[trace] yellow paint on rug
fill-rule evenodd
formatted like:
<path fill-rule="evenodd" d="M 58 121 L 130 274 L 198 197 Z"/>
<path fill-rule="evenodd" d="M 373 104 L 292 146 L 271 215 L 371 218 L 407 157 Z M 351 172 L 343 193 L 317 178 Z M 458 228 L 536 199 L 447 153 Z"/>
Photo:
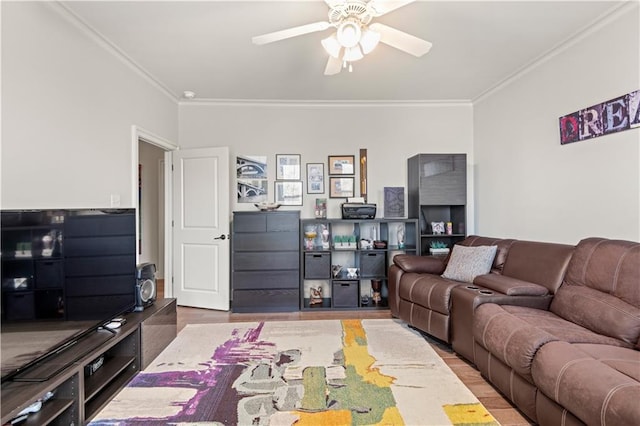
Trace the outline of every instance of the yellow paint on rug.
<path fill-rule="evenodd" d="M 379 369 L 372 367 L 376 359 L 369 354 L 366 339 L 366 333 L 362 325 L 360 320 L 342 320 L 344 335 L 343 341 L 344 341 L 343 351 L 345 358 L 345 365 L 352 365 L 356 371 L 367 383 L 373 384 L 379 387 L 389 387 L 395 381 L 394 377 L 382 374 Z"/>
<path fill-rule="evenodd" d="M 329 410 L 325 411 L 312 413 L 300 411 L 296 411 L 295 414 L 299 416 L 299 420 L 294 424 L 297 426 L 316 426 L 339 425 L 351 425 L 352 421 L 351 410 Z"/>
<path fill-rule="evenodd" d="M 445 412 L 451 421 L 453 425 L 458 425 L 462 426 L 467 425 L 482 426 L 480 425 L 494 426 L 499 424 L 491 414 L 486 409 L 481 403 L 476 403 L 472 404 L 449 404 L 442 406 Z"/>
<path fill-rule="evenodd" d="M 379 426 L 386 425 L 392 425 L 396 426 L 405 424 L 404 420 L 398 408 L 394 406 L 395 407 L 387 407 L 384 412 L 382 419 L 378 424 Z"/>

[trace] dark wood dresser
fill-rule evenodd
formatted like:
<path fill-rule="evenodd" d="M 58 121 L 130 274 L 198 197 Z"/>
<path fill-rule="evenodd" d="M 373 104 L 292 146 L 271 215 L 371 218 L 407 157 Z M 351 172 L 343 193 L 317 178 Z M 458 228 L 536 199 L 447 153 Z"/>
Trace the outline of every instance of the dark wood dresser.
<path fill-rule="evenodd" d="M 231 260 L 232 312 L 264 312 L 295 311 L 299 310 L 299 282 L 300 278 L 299 267 L 300 245 L 299 239 L 300 211 L 258 211 L 254 212 L 234 212 L 233 217 L 231 245 L 232 249 Z"/>

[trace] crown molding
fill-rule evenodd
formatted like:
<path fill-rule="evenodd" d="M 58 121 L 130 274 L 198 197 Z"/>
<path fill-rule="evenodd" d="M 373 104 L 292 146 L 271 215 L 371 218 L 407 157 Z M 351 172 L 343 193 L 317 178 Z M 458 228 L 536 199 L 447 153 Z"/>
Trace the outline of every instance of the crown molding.
<path fill-rule="evenodd" d="M 564 40 L 520 68 L 496 84 L 481 93 L 476 97 L 471 100 L 473 105 L 480 103 L 499 91 L 518 80 L 527 74 L 559 54 L 618 19 L 622 16 L 632 13 L 638 14 L 640 10 L 640 1 L 636 0 L 626 0 L 624 3 L 615 5 L 599 17 L 575 32 Z"/>
<path fill-rule="evenodd" d="M 178 106 L 239 106 L 262 107 L 288 107 L 329 108 L 342 107 L 346 108 L 359 107 L 439 107 L 464 106 L 473 106 L 472 101 L 468 99 L 456 100 L 398 100 L 394 101 L 382 100 L 271 100 L 249 99 L 199 99 L 187 100 L 181 99 Z"/>
<path fill-rule="evenodd" d="M 180 99 L 172 93 L 167 87 L 150 73 L 137 63 L 123 51 L 99 32 L 91 26 L 83 19 L 65 5 L 56 0 L 52 2 L 46 2 L 49 6 L 61 16 L 106 50 L 106 51 L 126 65 L 171 100 L 177 103 Z"/>

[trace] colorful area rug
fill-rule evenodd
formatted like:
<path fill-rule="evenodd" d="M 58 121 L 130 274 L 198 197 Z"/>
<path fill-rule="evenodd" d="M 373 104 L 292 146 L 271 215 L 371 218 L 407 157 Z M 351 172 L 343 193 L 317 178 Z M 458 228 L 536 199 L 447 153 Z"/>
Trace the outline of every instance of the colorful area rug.
<path fill-rule="evenodd" d="M 370 320 L 335 320 L 188 325 L 146 370 L 137 375 L 93 420 L 89 425 L 156 425 L 179 424 L 262 425 L 498 425 L 495 420 L 434 351 L 420 334 L 396 320 L 374 319 Z"/>

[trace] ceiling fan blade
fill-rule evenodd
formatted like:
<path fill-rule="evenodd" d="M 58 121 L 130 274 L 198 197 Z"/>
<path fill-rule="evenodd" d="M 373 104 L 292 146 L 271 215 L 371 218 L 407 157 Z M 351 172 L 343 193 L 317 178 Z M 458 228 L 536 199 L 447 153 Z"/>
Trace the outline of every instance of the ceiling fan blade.
<path fill-rule="evenodd" d="M 373 0 L 368 4 L 375 12 L 375 16 L 378 17 L 397 9 L 409 4 L 415 2 L 415 0 Z"/>
<path fill-rule="evenodd" d="M 316 22 L 314 23 L 308 24 L 266 34 L 253 37 L 252 40 L 253 44 L 261 45 L 281 40 L 306 34 L 326 30 L 332 25 L 327 22 Z"/>
<path fill-rule="evenodd" d="M 380 42 L 381 42 L 415 56 L 419 57 L 427 53 L 432 48 L 432 43 L 391 27 L 385 25 L 380 23 L 374 23 L 368 26 L 373 31 L 377 32 L 381 35 Z"/>
<path fill-rule="evenodd" d="M 329 57 L 324 73 L 324 75 L 334 75 L 340 73 L 343 64 L 341 60 L 333 57 L 334 56 L 329 56 Z"/>

